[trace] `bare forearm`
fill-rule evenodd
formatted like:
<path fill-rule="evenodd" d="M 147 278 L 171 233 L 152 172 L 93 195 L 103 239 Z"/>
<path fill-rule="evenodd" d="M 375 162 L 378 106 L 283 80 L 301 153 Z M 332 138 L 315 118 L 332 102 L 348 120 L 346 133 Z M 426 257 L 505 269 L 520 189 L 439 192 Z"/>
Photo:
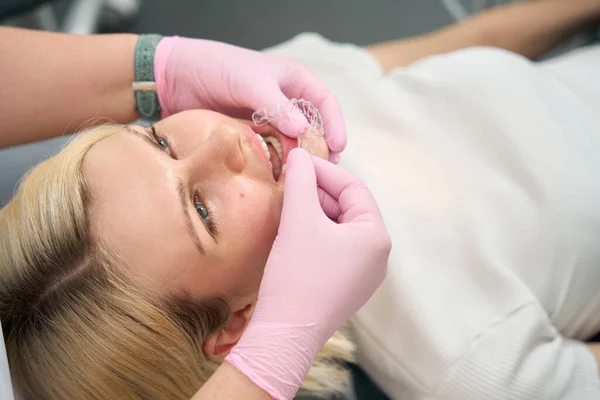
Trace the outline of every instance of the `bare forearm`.
<path fill-rule="evenodd" d="M 2 79 L 2 89 L 0 93 L 0 148 L 7 146 L 39 140 L 72 132 L 93 119 L 108 119 L 113 122 L 124 123 L 136 120 L 135 101 L 131 87 L 136 35 L 108 35 L 78 36 L 0 27 L 0 75 Z"/>
<path fill-rule="evenodd" d="M 484 46 L 503 48 L 533 59 L 540 56 L 573 34 L 600 20 L 600 0 L 531 0 L 526 2 L 499 7 L 480 13 L 465 21 L 422 36 L 380 44 L 367 48 L 379 61 L 385 70 L 408 65 L 415 61 L 428 56 L 445 53 L 469 47 Z"/>
<path fill-rule="evenodd" d="M 476 33 L 481 31 L 482 44 L 506 49 L 532 59 L 539 57 L 572 35 L 600 21 L 600 0 L 536 0 L 497 8 L 475 16 L 461 25 L 457 26 L 457 30 L 470 29 Z"/>
<path fill-rule="evenodd" d="M 224 362 L 198 392 L 194 396 L 191 400 L 224 400 L 235 399 L 260 400 L 270 400 L 273 398 L 256 385 L 229 363 Z"/>

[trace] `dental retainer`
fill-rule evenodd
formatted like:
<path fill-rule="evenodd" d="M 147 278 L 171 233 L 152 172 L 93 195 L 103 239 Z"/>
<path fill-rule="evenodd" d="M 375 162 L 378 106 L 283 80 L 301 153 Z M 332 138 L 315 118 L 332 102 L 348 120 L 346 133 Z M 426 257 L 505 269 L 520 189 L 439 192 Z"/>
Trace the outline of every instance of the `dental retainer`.
<path fill-rule="evenodd" d="M 309 127 L 304 135 L 298 136 L 298 147 L 302 148 L 314 156 L 318 140 L 324 136 L 323 122 L 320 114 L 316 107 L 308 100 L 292 98 L 286 102 L 266 106 L 254 112 L 252 116 L 252 120 L 256 126 L 262 126 L 285 116 L 291 111 L 295 109 L 299 111 L 305 116 L 309 123 Z"/>

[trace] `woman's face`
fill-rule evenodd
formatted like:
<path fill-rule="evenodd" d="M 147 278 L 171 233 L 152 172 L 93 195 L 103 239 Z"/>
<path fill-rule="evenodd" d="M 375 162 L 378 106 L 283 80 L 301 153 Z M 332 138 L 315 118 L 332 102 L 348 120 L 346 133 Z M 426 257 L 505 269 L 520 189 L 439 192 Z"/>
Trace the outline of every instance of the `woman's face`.
<path fill-rule="evenodd" d="M 283 175 L 276 181 L 271 166 L 260 142 L 248 124 L 214 112 L 197 110 L 179 113 L 155 124 L 156 136 L 147 128 L 134 126 L 95 144 L 85 157 L 84 172 L 91 191 L 90 215 L 93 233 L 110 249 L 122 258 L 144 285 L 159 295 L 184 290 L 195 298 L 218 297 L 241 304 L 255 299 L 266 262 L 278 229 L 283 201 Z M 281 141 L 284 164 L 289 151 L 297 142 L 282 135 L 271 127 L 255 128 L 263 136 L 274 136 Z M 327 157 L 327 148 L 324 142 L 319 155 Z M 271 147 L 271 157 L 278 157 Z"/>

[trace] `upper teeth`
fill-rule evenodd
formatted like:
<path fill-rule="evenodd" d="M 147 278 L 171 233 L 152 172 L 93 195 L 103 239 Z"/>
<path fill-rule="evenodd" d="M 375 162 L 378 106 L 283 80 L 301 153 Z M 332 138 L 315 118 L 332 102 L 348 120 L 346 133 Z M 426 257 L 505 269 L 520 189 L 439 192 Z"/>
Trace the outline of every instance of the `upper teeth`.
<path fill-rule="evenodd" d="M 257 134 L 256 135 L 260 142 L 264 152 L 268 160 L 269 159 L 270 161 L 270 153 L 268 149 L 267 145 L 264 139 L 261 135 Z"/>
<path fill-rule="evenodd" d="M 281 160 L 282 158 L 282 148 L 281 144 L 278 139 L 272 136 L 268 136 L 264 138 L 264 141 L 271 144 L 275 150 L 279 159 Z"/>

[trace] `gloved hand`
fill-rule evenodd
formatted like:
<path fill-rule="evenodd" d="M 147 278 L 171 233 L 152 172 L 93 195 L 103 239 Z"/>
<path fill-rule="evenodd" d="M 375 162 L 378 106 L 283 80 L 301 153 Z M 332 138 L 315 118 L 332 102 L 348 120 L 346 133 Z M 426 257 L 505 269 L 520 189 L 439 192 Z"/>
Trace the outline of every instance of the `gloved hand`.
<path fill-rule="evenodd" d="M 311 156 L 302 149 L 294 149 L 288 156 L 282 216 L 278 233 L 267 263 L 258 296 L 256 308 L 249 324 L 240 341 L 225 359 L 276 399 L 293 399 L 319 350 L 340 326 L 345 321 L 362 307 L 382 282 L 386 274 L 391 242 L 374 199 L 365 185 L 350 173 L 324 160 Z M 317 191 L 317 183 L 323 190 Z"/>
<path fill-rule="evenodd" d="M 241 113 L 284 102 L 291 98 L 303 98 L 310 101 L 320 111 L 323 121 L 326 141 L 330 149 L 330 160 L 337 162 L 346 144 L 345 128 L 340 108 L 336 99 L 332 92 L 303 66 L 292 58 L 254 51 L 215 41 L 174 37 L 165 37 L 159 43 L 155 53 L 154 68 L 158 97 L 163 117 L 188 109 L 202 108 L 222 112 L 235 117 L 249 117 Z M 273 125 L 282 132 L 291 137 L 296 137 L 305 133 L 308 127 L 308 121 L 298 110 L 290 110 L 287 116 L 274 121 Z"/>

